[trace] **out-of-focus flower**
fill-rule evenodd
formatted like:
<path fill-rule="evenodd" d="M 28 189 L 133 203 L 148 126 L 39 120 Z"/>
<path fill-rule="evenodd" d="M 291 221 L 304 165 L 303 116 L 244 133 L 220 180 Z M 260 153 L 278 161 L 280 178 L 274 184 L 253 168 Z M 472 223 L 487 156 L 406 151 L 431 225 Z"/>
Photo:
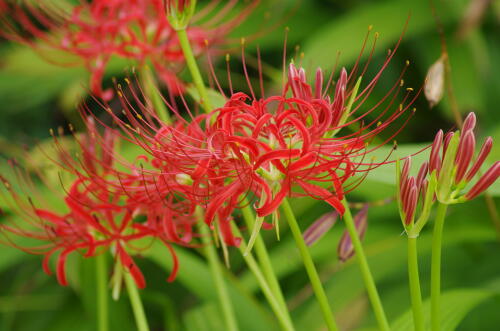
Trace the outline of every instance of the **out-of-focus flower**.
<path fill-rule="evenodd" d="M 0 228 L 8 243 L 28 252 L 45 256 L 43 264 L 44 270 L 50 274 L 50 258 L 58 253 L 56 273 L 60 285 L 67 285 L 65 266 L 68 255 L 74 252 L 79 252 L 86 258 L 110 252 L 123 267 L 130 272 L 139 288 L 144 288 L 145 278 L 130 255 L 142 251 L 143 247 L 148 247 L 154 239 L 162 241 L 170 252 L 174 261 L 174 266 L 169 281 L 174 279 L 179 266 L 171 243 L 187 245 L 192 237 L 193 219 L 186 208 L 167 196 L 162 203 L 156 203 L 151 199 L 141 200 L 141 193 L 147 192 L 153 184 L 145 182 L 143 174 L 118 175 L 113 165 L 116 157 L 113 153 L 116 134 L 108 130 L 100 137 L 92 120 L 87 120 L 89 134 L 75 136 L 81 151 L 76 158 L 61 146 L 58 139 L 54 136 L 58 160 L 53 160 L 64 171 L 74 178 L 67 188 L 61 183 L 64 194 L 64 211 L 59 211 L 47 202 L 47 197 L 37 192 L 28 174 L 24 174 L 15 163 L 11 162 L 19 180 L 19 185 L 30 189 L 24 190 L 27 194 L 19 194 L 14 186 L 6 178 L 1 177 L 6 192 L 3 196 L 16 216 L 3 223 Z M 31 244 L 17 244 L 26 237 Z"/>
<path fill-rule="evenodd" d="M 184 58 L 176 33 L 167 19 L 164 0 L 108 0 L 82 1 L 70 9 L 64 8 L 53 3 L 27 0 L 21 5 L 7 0 L 0 0 L 3 9 L 0 19 L 0 30 L 3 36 L 29 45 L 35 49 L 50 62 L 66 65 L 83 63 L 91 74 L 90 83 L 91 91 L 100 98 L 109 99 L 113 95 L 111 89 L 103 90 L 102 80 L 109 62 L 114 56 L 134 61 L 135 65 L 142 66 L 151 63 L 156 73 L 174 94 L 183 89 L 183 84 L 176 75 L 184 65 Z M 193 25 L 186 30 L 195 55 L 201 54 L 206 48 L 207 43 L 214 47 L 223 44 L 227 35 L 250 11 L 256 5 L 252 4 L 233 17 L 227 15 L 238 1 L 230 1 L 224 5 L 216 15 L 205 23 L 198 25 L 196 23 L 211 15 L 219 0 L 213 0 L 200 14 L 193 17 Z M 45 54 L 47 49 L 57 49 L 74 56 L 76 61 L 59 60 L 51 53 Z"/>
<path fill-rule="evenodd" d="M 462 131 L 450 132 L 444 136 L 442 131 L 438 132 L 432 145 L 429 163 L 429 173 L 436 172 L 437 180 L 436 197 L 442 203 L 450 204 L 467 201 L 474 198 L 484 191 L 497 180 L 500 174 L 500 161 L 496 161 L 464 195 L 462 192 L 478 172 L 492 149 L 493 141 L 491 137 L 487 137 L 474 161 L 476 139 L 473 130 L 476 124 L 476 117 L 474 113 L 469 113 L 463 125 Z"/>

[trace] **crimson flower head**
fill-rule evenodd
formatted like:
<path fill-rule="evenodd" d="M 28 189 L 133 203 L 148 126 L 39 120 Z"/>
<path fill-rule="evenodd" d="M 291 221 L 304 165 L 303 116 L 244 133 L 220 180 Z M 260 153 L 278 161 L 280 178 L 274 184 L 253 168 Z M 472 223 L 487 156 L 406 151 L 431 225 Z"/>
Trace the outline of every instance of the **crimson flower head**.
<path fill-rule="evenodd" d="M 126 119 L 109 112 L 119 127 L 123 128 L 126 137 L 146 151 L 145 157 L 158 171 L 156 177 L 192 203 L 206 207 L 205 222 L 211 226 L 215 220 L 224 233 L 223 237 L 228 245 L 238 245 L 238 240 L 231 235 L 229 223 L 233 211 L 249 201 L 254 203 L 259 220 L 269 215 L 277 222 L 278 209 L 284 198 L 307 196 L 326 201 L 342 216 L 344 212 L 343 197 L 361 182 L 370 170 L 386 163 L 385 159 L 375 162 L 369 154 L 393 139 L 403 128 L 413 113 L 411 106 L 419 93 L 412 94 L 412 89 L 404 89 L 401 79 L 405 70 L 384 97 L 372 104 L 367 100 L 393 56 L 394 51 L 389 53 L 379 71 L 362 87 L 361 81 L 366 72 L 366 66 L 360 70 L 359 62 L 350 71 L 342 69 L 336 81 L 325 79 L 322 70 L 318 70 L 312 82 L 307 78 L 306 70 L 291 63 L 281 93 L 266 96 L 261 83 L 261 96 L 257 97 L 251 85 L 249 94 L 231 90 L 227 96 L 224 104 L 206 114 L 196 115 L 190 113 L 191 123 L 181 117 L 174 106 L 167 104 L 168 109 L 177 114 L 177 121 L 172 124 L 161 123 L 154 111 L 146 106 L 134 110 L 124 93 L 120 93 Z M 371 143 L 382 133 L 386 135 L 375 144 Z M 402 90 L 404 97 L 401 103 L 396 101 Z"/>
<path fill-rule="evenodd" d="M 108 99 L 112 97 L 112 90 L 103 90 L 102 81 L 110 60 L 115 57 L 126 59 L 141 67 L 150 62 L 158 76 L 172 92 L 176 93 L 183 88 L 183 84 L 176 75 L 184 65 L 184 57 L 175 31 L 167 18 L 164 0 L 106 0 L 82 1 L 69 10 L 29 0 L 25 1 L 22 6 L 6 0 L 0 0 L 0 5 L 4 9 L 0 19 L 0 30 L 3 36 L 27 44 L 35 49 L 43 56 L 47 49 L 60 50 L 75 57 L 76 66 L 82 64 L 91 72 L 90 85 L 91 91 L 100 98 Z M 220 9 L 222 13 L 207 23 L 195 24 L 211 13 L 208 9 L 192 20 L 194 24 L 187 29 L 188 37 L 196 55 L 206 50 L 206 44 L 217 46 L 225 43 L 228 32 L 247 15 L 254 5 L 250 6 L 234 17 L 227 19 L 226 15 L 234 5 L 233 0 Z M 53 53 L 49 56 L 45 56 L 49 62 L 58 62 Z M 180 1 L 179 4 L 186 7 L 190 1 Z M 60 64 L 67 65 L 62 59 Z"/>
<path fill-rule="evenodd" d="M 211 113 L 205 130 L 209 140 L 208 146 L 215 156 L 214 166 L 209 169 L 215 174 L 211 195 L 207 208 L 206 221 L 210 222 L 215 213 L 223 206 L 234 204 L 235 197 L 250 193 L 256 197 L 256 209 L 258 216 L 262 217 L 276 213 L 278 207 L 286 196 L 308 196 L 326 201 L 340 214 L 344 214 L 344 207 L 341 202 L 345 193 L 353 189 L 368 171 L 382 164 L 365 160 L 367 155 L 382 145 L 369 146 L 373 139 L 400 117 L 407 114 L 412 101 L 394 107 L 395 111 L 389 112 L 399 88 L 399 82 L 382 101 L 360 114 L 365 99 L 380 77 L 381 72 L 358 94 L 360 79 L 353 83 L 354 76 L 350 76 L 345 69 L 341 70 L 332 97 L 328 96 L 328 86 L 324 86 L 323 71 L 318 70 L 312 85 L 307 82 L 305 70 L 291 64 L 288 73 L 288 79 L 281 94 L 257 99 L 254 94 L 233 93 L 224 106 Z M 374 111 L 379 111 L 371 120 L 367 119 Z M 352 129 L 352 133 L 345 133 L 348 127 Z M 386 140 L 392 139 L 400 128 Z M 380 106 L 388 99 L 388 104 Z"/>
<path fill-rule="evenodd" d="M 149 201 L 146 205 L 141 198 L 147 188 L 143 174 L 139 176 L 133 172 L 127 175 L 116 171 L 113 164 L 115 157 L 113 152 L 116 133 L 107 131 L 101 138 L 92 120 L 87 123 L 89 131 L 84 137 L 74 136 L 80 147 L 80 158 L 76 159 L 63 147 L 59 139 L 54 136 L 59 159 L 53 161 L 64 172 L 60 175 L 62 187 L 55 188 L 65 193 L 59 206 L 53 206 L 47 202 L 47 198 L 37 191 L 29 175 L 24 173 L 15 162 L 10 162 L 18 176 L 20 187 L 33 188 L 29 194 L 19 194 L 14 186 L 6 178 L 1 177 L 6 192 L 3 196 L 16 216 L 0 226 L 2 232 L 8 243 L 30 253 L 44 255 L 43 268 L 50 275 L 50 259 L 57 254 L 56 273 L 60 285 L 67 285 L 65 266 L 67 258 L 71 253 L 77 252 L 87 258 L 110 252 L 115 258 L 133 277 L 139 288 L 145 288 L 145 278 L 130 255 L 141 252 L 155 240 L 163 242 L 171 254 L 174 261 L 174 268 L 168 280 L 172 282 L 179 267 L 171 243 L 187 245 L 192 236 L 191 228 L 194 222 L 185 209 L 173 208 L 180 206 L 167 199 L 161 204 Z M 68 176 L 72 177 L 67 187 L 63 183 Z M 130 190 L 125 193 L 124 187 Z"/>
<path fill-rule="evenodd" d="M 438 180 L 437 184 L 436 193 L 437 198 L 440 202 L 448 204 L 467 201 L 474 198 L 483 192 L 497 180 L 500 175 L 500 161 L 496 161 L 464 195 L 460 195 L 467 185 L 479 171 L 492 149 L 493 141 L 491 137 L 487 137 L 474 160 L 476 145 L 476 140 L 474 130 L 476 123 L 476 117 L 474 113 L 469 113 L 463 124 L 462 131 L 449 132 L 445 136 L 441 129 L 436 136 L 431 149 L 431 153 L 429 161 L 429 173 L 435 172 Z"/>

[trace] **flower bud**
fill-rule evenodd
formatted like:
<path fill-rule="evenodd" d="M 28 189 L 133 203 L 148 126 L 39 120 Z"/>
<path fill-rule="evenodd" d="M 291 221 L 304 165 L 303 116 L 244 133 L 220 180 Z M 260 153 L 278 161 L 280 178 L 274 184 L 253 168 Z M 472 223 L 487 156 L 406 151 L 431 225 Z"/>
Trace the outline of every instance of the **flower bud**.
<path fill-rule="evenodd" d="M 334 211 L 323 214 L 320 218 L 319 218 L 305 231 L 304 231 L 303 235 L 306 245 L 311 246 L 322 238 L 326 233 L 330 229 L 331 229 L 336 222 L 338 215 L 338 213 Z"/>
<path fill-rule="evenodd" d="M 457 167 L 457 171 L 455 177 L 455 184 L 460 183 L 464 176 L 471 160 L 474 154 L 475 146 L 475 138 L 473 132 L 469 130 L 461 137 L 455 161 Z"/>
<path fill-rule="evenodd" d="M 344 262 L 351 258 L 355 253 L 351 238 L 348 232 L 346 230 L 339 241 L 338 249 L 337 250 L 339 259 Z M 365 204 L 363 208 L 354 216 L 354 223 L 359 236 L 362 241 L 366 232 L 367 227 L 368 205 L 369 204 Z"/>
<path fill-rule="evenodd" d="M 439 130 L 435 137 L 434 141 L 431 148 L 431 152 L 429 162 L 429 172 L 431 173 L 435 170 L 439 170 L 441 167 L 440 149 L 443 142 L 443 131 Z"/>
<path fill-rule="evenodd" d="M 475 113 L 471 112 L 470 112 L 464 121 L 462 128 L 462 131 L 465 132 L 469 131 L 474 129 L 476 124 L 476 118 Z"/>
<path fill-rule="evenodd" d="M 483 192 L 497 180 L 500 175 L 500 161 L 496 161 L 494 165 L 490 167 L 490 168 L 469 191 L 465 194 L 465 199 L 470 200 L 474 198 Z"/>
<path fill-rule="evenodd" d="M 168 21 L 175 30 L 181 30 L 185 29 L 188 25 L 194 13 L 196 5 L 196 0 L 165 0 L 165 4 Z"/>
<path fill-rule="evenodd" d="M 467 174 L 466 179 L 467 182 L 471 180 L 478 171 L 481 166 L 492 149 L 493 141 L 491 137 L 488 137 L 483 144 L 476 160 L 473 165 L 469 170 Z"/>
<path fill-rule="evenodd" d="M 450 197 L 450 194 L 452 190 L 453 181 L 455 170 L 455 159 L 458 147 L 459 139 L 459 135 L 457 130 L 457 133 L 450 137 L 448 144 L 446 146 L 446 152 L 444 156 L 442 166 L 439 172 L 438 183 L 437 197 L 439 201 L 443 203 L 447 203 Z"/>

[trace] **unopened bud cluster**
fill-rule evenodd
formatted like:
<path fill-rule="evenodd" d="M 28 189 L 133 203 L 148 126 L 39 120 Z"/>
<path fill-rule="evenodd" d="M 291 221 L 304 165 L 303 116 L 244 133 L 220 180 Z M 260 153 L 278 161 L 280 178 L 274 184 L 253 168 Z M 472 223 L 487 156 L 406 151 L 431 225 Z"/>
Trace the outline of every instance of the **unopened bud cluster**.
<path fill-rule="evenodd" d="M 484 142 L 475 158 L 476 140 L 473 130 L 476 123 L 476 117 L 474 113 L 470 113 L 464 122 L 462 132 L 457 131 L 444 134 L 441 129 L 435 137 L 431 149 L 429 161 L 422 164 L 416 177 L 410 176 L 411 161 L 410 157 L 405 160 L 402 171 L 397 161 L 398 201 L 400 213 L 406 230 L 409 236 L 417 236 L 420 231 L 427 221 L 432 205 L 436 200 L 444 204 L 450 204 L 461 203 L 473 199 L 483 192 L 496 181 L 500 174 L 500 162 L 496 161 L 466 193 L 463 192 L 478 173 L 492 149 L 493 141 L 489 136 Z M 421 210 L 419 218 L 415 219 L 416 212 L 419 205 Z"/>
<path fill-rule="evenodd" d="M 463 202 L 474 198 L 483 192 L 494 183 L 500 174 L 500 162 L 496 161 L 464 195 L 462 192 L 478 173 L 492 149 L 493 141 L 490 136 L 486 139 L 475 159 L 474 158 L 476 143 L 476 139 L 473 130 L 476 123 L 476 117 L 474 113 L 470 113 L 464 122 L 462 132 L 458 131 L 450 132 L 445 135 L 440 130 L 436 136 L 432 146 L 429 164 L 429 169 L 430 173 L 435 172 L 438 180 L 436 190 L 436 197 L 441 203 L 448 204 Z"/>

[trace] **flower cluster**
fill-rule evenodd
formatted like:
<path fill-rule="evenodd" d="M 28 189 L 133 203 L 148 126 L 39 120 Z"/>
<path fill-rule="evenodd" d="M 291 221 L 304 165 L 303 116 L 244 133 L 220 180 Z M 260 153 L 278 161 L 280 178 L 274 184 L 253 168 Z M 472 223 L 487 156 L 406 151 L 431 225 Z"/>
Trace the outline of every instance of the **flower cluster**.
<path fill-rule="evenodd" d="M 170 243 L 188 245 L 193 235 L 192 229 L 194 222 L 191 210 L 167 195 L 161 202 L 151 200 L 148 195 L 148 186 L 152 185 L 141 172 L 131 169 L 129 174 L 116 171 L 114 150 L 117 137 L 116 132 L 107 129 L 101 137 L 98 133 L 93 120 L 89 119 L 87 123 L 88 133 L 82 137 L 75 136 L 80 152 L 73 156 L 55 135 L 54 138 L 58 159 L 53 161 L 59 164 L 61 169 L 71 178 L 62 198 L 66 211 L 56 212 L 47 205 L 46 198 L 34 191 L 27 197 L 17 193 L 12 184 L 2 177 L 2 181 L 10 196 L 11 208 L 24 219 L 24 223 L 15 217 L 12 223 L 3 224 L 0 228 L 10 243 L 28 252 L 45 255 L 43 264 L 44 270 L 50 275 L 50 258 L 58 252 L 56 274 L 60 285 L 67 285 L 65 266 L 68 254 L 78 251 L 87 258 L 111 251 L 119 263 L 130 272 L 139 288 L 145 287 L 145 279 L 130 254 L 142 251 L 143 247 L 149 247 L 153 240 L 161 240 L 172 254 L 174 268 L 168 281 L 175 279 L 178 268 L 177 258 Z M 34 187 L 28 175 L 19 176 L 19 186 Z M 39 244 L 26 245 L 17 243 L 19 238 L 30 238 Z M 21 174 L 16 163 L 11 162 L 14 170 Z M 44 178 L 40 172 L 39 177 Z"/>
<path fill-rule="evenodd" d="M 342 216 L 346 207 L 341 203 L 345 194 L 357 186 L 371 169 L 386 164 L 385 160 L 376 163 L 369 155 L 386 143 L 393 140 L 414 113 L 411 107 L 418 93 L 411 95 L 413 89 L 407 89 L 403 103 L 395 103 L 396 98 L 403 88 L 399 79 L 382 100 L 369 107 L 366 101 L 394 53 L 389 53 L 385 63 L 365 88 L 361 89 L 361 78 L 357 79 L 355 68 L 350 74 L 343 68 L 336 82 L 325 83 L 323 71 L 317 70 L 313 83 L 309 85 L 305 70 L 291 63 L 281 93 L 271 96 L 256 97 L 251 87 L 249 94 L 231 91 L 224 104 L 208 113 L 195 115 L 190 113 L 190 123 L 181 117 L 174 106 L 167 104 L 167 108 L 176 114 L 177 120 L 172 124 L 162 123 L 153 109 L 142 103 L 129 81 L 130 91 L 120 90 L 119 94 L 126 118 L 109 111 L 115 123 L 123 129 L 123 138 L 137 145 L 147 153 L 140 158 L 151 165 L 153 169 L 144 170 L 145 176 L 155 182 L 150 194 L 161 200 L 169 191 L 193 205 L 206 208 L 205 221 L 210 226 L 216 223 L 226 244 L 238 246 L 239 240 L 232 235 L 230 224 L 234 210 L 251 200 L 260 219 L 272 214 L 274 224 L 278 219 L 278 209 L 284 198 L 307 196 L 327 202 Z M 375 144 L 371 142 L 383 132 L 386 137 Z M 336 86 L 333 95 L 327 96 L 332 84 Z M 131 104 L 141 104 L 140 109 L 135 109 Z M 133 95 L 133 100 L 128 100 L 127 95 Z"/>
<path fill-rule="evenodd" d="M 113 96 L 112 89 L 103 90 L 102 81 L 109 62 L 114 57 L 132 60 L 134 65 L 141 66 L 151 64 L 156 74 L 174 94 L 183 89 L 183 85 L 177 74 L 184 65 L 184 58 L 178 37 L 167 16 L 164 0 L 135 0 L 131 1 L 113 0 L 82 1 L 69 10 L 45 3 L 27 0 L 22 6 L 6 0 L 0 0 L 2 14 L 0 18 L 0 31 L 3 36 L 29 45 L 35 49 L 50 62 L 57 62 L 53 54 L 45 51 L 57 49 L 75 57 L 78 65 L 82 62 L 91 74 L 90 85 L 92 93 L 101 98 L 109 100 Z M 186 30 L 195 55 L 201 54 L 206 48 L 207 43 L 214 46 L 224 44 L 229 31 L 249 14 L 255 5 L 250 5 L 234 17 L 224 17 L 235 5 L 235 1 L 231 1 L 224 5 L 215 18 L 203 24 L 196 25 L 196 21 L 200 21 L 211 15 L 210 8 L 214 8 L 218 1 L 214 0 L 201 15 L 193 19 L 195 24 Z M 66 65 L 71 64 L 72 60 L 60 60 L 61 64 Z"/>

